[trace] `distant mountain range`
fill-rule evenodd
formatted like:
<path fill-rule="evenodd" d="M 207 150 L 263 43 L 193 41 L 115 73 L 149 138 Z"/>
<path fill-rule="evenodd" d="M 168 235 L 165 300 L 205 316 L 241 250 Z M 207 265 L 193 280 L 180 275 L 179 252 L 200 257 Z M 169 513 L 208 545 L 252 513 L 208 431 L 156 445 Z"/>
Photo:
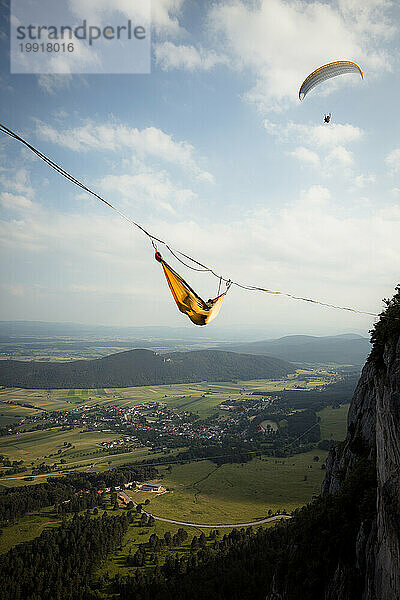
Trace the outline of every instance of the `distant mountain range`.
<path fill-rule="evenodd" d="M 331 363 L 355 365 L 362 365 L 369 354 L 371 349 L 370 343 L 367 338 L 353 334 L 341 334 L 343 335 L 321 337 L 301 335 L 286 336 L 275 340 L 267 340 L 237 344 L 224 344 L 223 349 L 235 352 L 259 355 L 269 355 L 289 361 L 308 363 Z"/>
<path fill-rule="evenodd" d="M 54 338 L 93 339 L 121 339 L 137 341 L 146 339 L 181 340 L 188 340 L 192 343 L 196 340 L 217 340 L 221 342 L 225 340 L 237 341 L 254 339 L 255 330 L 251 328 L 236 326 L 229 328 L 195 328 L 191 325 L 178 327 L 162 326 L 124 326 L 92 325 L 64 322 L 22 321 L 0 321 L 0 339 L 5 341 L 26 338 Z M 193 335 L 195 329 L 197 335 Z"/>
<path fill-rule="evenodd" d="M 123 387 L 205 381 L 223 381 L 259 379 L 281 377 L 296 370 L 294 365 L 277 358 L 249 355 L 223 351 L 205 350 L 186 352 L 176 352 L 162 355 L 148 350 L 140 349 L 113 354 L 103 358 L 94 360 L 80 360 L 61 363 L 6 360 L 0 361 L 0 385 L 7 387 L 38 388 L 86 388 Z"/>

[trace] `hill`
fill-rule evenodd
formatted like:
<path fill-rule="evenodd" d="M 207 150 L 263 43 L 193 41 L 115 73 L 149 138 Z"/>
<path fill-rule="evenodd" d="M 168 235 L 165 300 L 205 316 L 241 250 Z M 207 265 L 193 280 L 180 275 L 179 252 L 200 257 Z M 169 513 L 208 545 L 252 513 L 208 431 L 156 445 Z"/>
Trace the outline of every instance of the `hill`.
<path fill-rule="evenodd" d="M 343 334 L 345 335 L 319 337 L 315 336 L 299 335 L 286 336 L 275 340 L 266 340 L 248 343 L 223 346 L 225 350 L 236 352 L 263 355 L 271 355 L 289 361 L 312 363 L 331 363 L 357 365 L 362 365 L 370 352 L 371 348 L 368 338 L 351 334 Z"/>
<path fill-rule="evenodd" d="M 141 349 L 117 353 L 97 360 L 80 360 L 61 363 L 5 360 L 0 362 L 0 385 L 8 387 L 37 388 L 80 388 L 123 387 L 204 381 L 228 381 L 234 379 L 241 379 L 245 380 L 281 377 L 294 371 L 296 367 L 285 361 L 270 357 L 249 355 L 223 351 L 206 350 L 187 352 L 176 352 L 162 355 L 148 350 Z"/>

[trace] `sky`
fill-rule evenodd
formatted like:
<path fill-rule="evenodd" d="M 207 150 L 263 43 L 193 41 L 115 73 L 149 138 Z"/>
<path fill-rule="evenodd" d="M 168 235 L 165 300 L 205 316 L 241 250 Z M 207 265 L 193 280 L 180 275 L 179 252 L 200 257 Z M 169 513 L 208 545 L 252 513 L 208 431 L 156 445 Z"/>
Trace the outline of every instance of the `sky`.
<path fill-rule="evenodd" d="M 400 120 L 398 116 L 400 6 L 392 0 L 343 0 L 320 2 L 300 0 L 152 0 L 151 74 L 10 74 L 9 4 L 0 0 L 0 120 L 155 235 L 235 281 L 375 313 L 382 310 L 382 298 L 390 297 L 400 280 Z M 196 327 L 177 310 L 148 238 L 94 198 L 69 183 L 14 140 L 2 135 L 0 142 L 0 168 L 1 320 L 38 320 L 126 326 L 149 325 L 187 326 L 197 338 L 208 328 L 249 327 L 259 338 L 298 333 L 319 335 L 349 332 L 368 333 L 375 317 L 336 310 L 279 296 L 231 288 L 217 319 L 205 328 Z M 364 80 L 355 75 L 341 76 L 312 90 L 303 102 L 298 101 L 298 88 L 310 71 L 333 60 L 353 60 L 364 70 Z M 190 271 L 161 247 L 164 257 L 205 299 L 217 295 L 218 281 L 212 275 Z M 95 18 L 109 4 L 102 0 L 80 0 L 79 7 Z M 114 0 L 112 8 L 129 17 L 129 1 Z M 332 112 L 331 124 L 323 124 L 323 114 Z"/>

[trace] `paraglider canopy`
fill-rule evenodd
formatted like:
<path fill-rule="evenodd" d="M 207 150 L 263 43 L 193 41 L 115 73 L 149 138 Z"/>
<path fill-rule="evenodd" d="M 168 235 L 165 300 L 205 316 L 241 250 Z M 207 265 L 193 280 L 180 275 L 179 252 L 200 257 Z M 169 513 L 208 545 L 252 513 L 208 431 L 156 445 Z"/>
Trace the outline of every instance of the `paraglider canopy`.
<path fill-rule="evenodd" d="M 336 61 L 320 67 L 311 73 L 303 82 L 299 90 L 299 100 L 302 101 L 310 90 L 321 83 L 331 78 L 348 73 L 358 73 L 363 79 L 363 73 L 359 65 L 351 61 Z"/>

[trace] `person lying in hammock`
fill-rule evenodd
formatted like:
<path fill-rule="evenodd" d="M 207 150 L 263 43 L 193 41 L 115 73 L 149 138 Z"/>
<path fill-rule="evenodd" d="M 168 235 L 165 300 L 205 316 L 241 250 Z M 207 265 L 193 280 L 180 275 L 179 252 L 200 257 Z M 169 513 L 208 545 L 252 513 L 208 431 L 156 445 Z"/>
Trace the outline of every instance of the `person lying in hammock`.
<path fill-rule="evenodd" d="M 155 259 L 162 265 L 168 284 L 178 308 L 182 313 L 186 314 L 193 323 L 197 325 L 205 325 L 214 319 L 218 314 L 227 291 L 213 299 L 210 299 L 206 302 L 200 298 L 181 276 L 177 273 L 165 262 L 160 253 L 156 250 Z"/>

